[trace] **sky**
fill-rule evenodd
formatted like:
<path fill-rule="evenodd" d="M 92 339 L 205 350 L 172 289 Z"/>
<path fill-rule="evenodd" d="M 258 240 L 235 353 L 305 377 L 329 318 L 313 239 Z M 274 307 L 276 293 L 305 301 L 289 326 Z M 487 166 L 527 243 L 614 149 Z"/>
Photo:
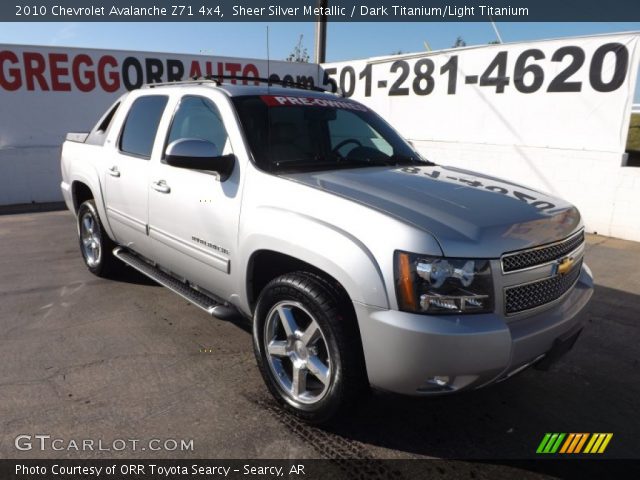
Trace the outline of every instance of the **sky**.
<path fill-rule="evenodd" d="M 284 60 L 303 34 L 303 45 L 313 60 L 314 23 L 273 22 L 269 23 L 244 23 L 225 22 L 221 23 L 0 23 L 0 43 L 29 44 L 184 53 L 257 58 L 267 58 L 266 31 L 269 26 L 270 59 Z M 339 61 L 391 54 L 400 51 L 404 53 L 425 51 L 425 40 L 433 50 L 451 47 L 459 35 L 468 45 L 485 44 L 497 38 L 490 22 L 444 22 L 392 23 L 330 22 L 327 31 L 327 61 Z M 628 31 L 640 31 L 640 22 L 610 23 L 562 23 L 498 22 L 497 26 L 504 42 L 511 42 Z M 635 102 L 640 104 L 640 82 L 637 84 Z"/>

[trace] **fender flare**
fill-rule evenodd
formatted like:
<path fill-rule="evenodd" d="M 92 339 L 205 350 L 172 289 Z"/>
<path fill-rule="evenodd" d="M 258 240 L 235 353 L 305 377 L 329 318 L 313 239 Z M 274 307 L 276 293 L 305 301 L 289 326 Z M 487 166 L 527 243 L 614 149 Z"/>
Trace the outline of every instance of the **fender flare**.
<path fill-rule="evenodd" d="M 240 250 L 247 253 L 240 260 L 241 271 L 247 272 L 255 253 L 266 250 L 286 255 L 307 263 L 331 276 L 341 284 L 351 300 L 385 309 L 389 309 L 389 301 L 381 268 L 373 254 L 362 241 L 344 230 L 312 217 L 286 209 L 274 207 L 260 207 L 250 219 L 245 219 L 243 223 L 251 225 L 253 232 L 240 240 Z M 243 286 L 245 307 L 249 312 L 247 281 Z"/>
<path fill-rule="evenodd" d="M 74 174 L 70 182 L 72 195 L 74 195 L 75 190 L 74 185 L 77 183 L 81 183 L 86 185 L 90 189 L 93 194 L 93 196 L 100 219 L 106 232 L 113 241 L 115 239 L 109 223 L 105 206 L 104 195 L 101 183 L 98 178 L 97 172 L 93 174 L 94 179 L 92 180 L 82 172 L 80 173 L 74 173 Z M 75 196 L 73 199 L 76 210 L 75 215 L 77 212 L 77 208 L 80 205 L 75 205 Z"/>

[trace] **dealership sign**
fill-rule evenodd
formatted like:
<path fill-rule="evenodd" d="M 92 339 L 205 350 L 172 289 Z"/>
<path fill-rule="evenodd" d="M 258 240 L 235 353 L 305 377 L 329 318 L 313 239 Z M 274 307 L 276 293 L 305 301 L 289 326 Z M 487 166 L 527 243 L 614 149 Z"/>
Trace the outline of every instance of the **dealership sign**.
<path fill-rule="evenodd" d="M 64 51 L 53 49 L 48 52 L 35 49 L 6 48 L 0 52 L 0 88 L 6 91 L 15 91 L 19 90 L 65 92 L 77 91 L 85 93 L 92 92 L 97 89 L 109 93 L 117 92 L 123 88 L 130 91 L 139 88 L 146 83 L 173 82 L 195 77 L 266 77 L 266 70 L 261 73 L 257 63 L 265 62 L 234 59 L 191 58 L 187 59 L 167 56 L 163 58 L 155 55 L 130 55 L 118 57 L 112 54 L 96 54 Z M 300 68 L 299 64 L 287 63 L 285 69 L 277 69 L 282 72 L 282 77 L 276 73 L 270 75 L 274 80 L 295 83 L 315 84 L 316 68 Z M 275 67 L 280 66 L 281 62 L 275 62 Z"/>
<path fill-rule="evenodd" d="M 318 84 L 318 65 L 229 57 L 83 49 L 13 45 L 0 45 L 0 148 L 51 147 L 58 147 L 67 131 L 87 131 L 105 110 L 119 95 L 148 83 L 172 82 L 197 77 L 223 78 L 231 76 L 249 78 L 267 77 L 287 83 Z M 245 79 L 236 83 L 255 83 Z"/>
<path fill-rule="evenodd" d="M 478 144 L 514 145 L 616 152 L 623 153 L 638 65 L 639 53 L 637 33 L 461 48 L 437 52 L 335 63 L 324 65 L 324 82 L 334 91 L 339 89 L 347 96 L 361 101 L 381 114 L 410 139 L 419 141 L 466 142 Z"/>

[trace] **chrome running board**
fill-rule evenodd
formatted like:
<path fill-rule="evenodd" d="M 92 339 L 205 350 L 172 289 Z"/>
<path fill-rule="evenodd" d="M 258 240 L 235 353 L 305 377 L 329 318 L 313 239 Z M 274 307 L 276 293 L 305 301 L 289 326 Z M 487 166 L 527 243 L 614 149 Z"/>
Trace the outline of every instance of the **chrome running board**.
<path fill-rule="evenodd" d="M 227 320 L 238 317 L 239 313 L 234 307 L 226 305 L 221 301 L 215 299 L 197 290 L 188 284 L 178 279 L 149 263 L 130 251 L 122 247 L 116 247 L 113 251 L 114 256 L 129 266 L 177 294 L 184 298 L 191 303 L 207 312 L 210 315 L 222 320 Z"/>

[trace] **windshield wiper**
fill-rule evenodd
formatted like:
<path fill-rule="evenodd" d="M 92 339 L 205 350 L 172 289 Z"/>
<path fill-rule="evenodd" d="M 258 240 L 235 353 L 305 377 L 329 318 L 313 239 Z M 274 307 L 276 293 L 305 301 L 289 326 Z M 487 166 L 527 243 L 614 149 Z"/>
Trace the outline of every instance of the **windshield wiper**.
<path fill-rule="evenodd" d="M 413 164 L 418 164 L 426 166 L 434 166 L 435 163 L 416 157 L 404 155 L 396 154 L 392 154 L 385 162 L 390 165 Z"/>
<path fill-rule="evenodd" d="M 374 166 L 397 166 L 410 164 L 411 165 L 431 166 L 436 164 L 420 159 L 420 158 L 404 155 L 394 154 L 384 158 L 379 157 L 377 158 L 349 159 L 353 162 L 357 162 L 365 165 Z"/>
<path fill-rule="evenodd" d="M 276 171 L 283 171 L 292 172 L 298 170 L 304 171 L 315 170 L 322 170 L 341 169 L 386 166 L 396 166 L 409 164 L 413 165 L 432 166 L 436 164 L 416 157 L 404 155 L 395 154 L 384 158 L 347 158 L 339 156 L 334 157 L 333 161 L 329 161 L 326 157 L 317 156 L 313 161 L 301 161 L 275 162 Z"/>

